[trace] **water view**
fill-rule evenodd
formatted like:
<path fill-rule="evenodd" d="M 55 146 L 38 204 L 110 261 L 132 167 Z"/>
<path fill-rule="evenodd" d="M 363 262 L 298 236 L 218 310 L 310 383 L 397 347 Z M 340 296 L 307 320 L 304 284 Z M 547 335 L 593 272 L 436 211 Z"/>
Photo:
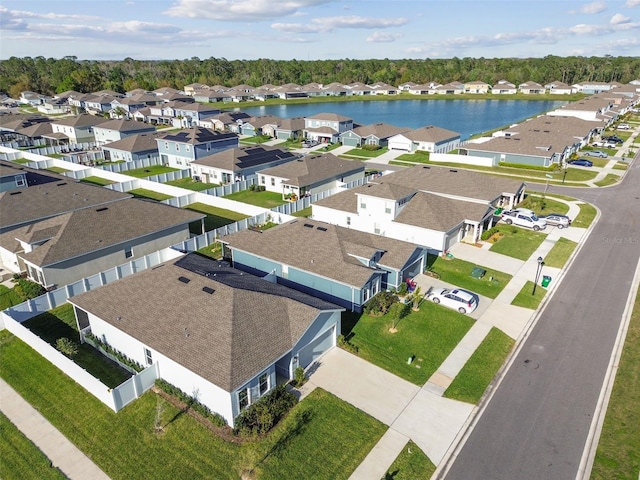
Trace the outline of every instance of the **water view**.
<path fill-rule="evenodd" d="M 334 102 L 323 103 L 271 105 L 243 108 L 241 110 L 251 115 L 257 116 L 270 114 L 283 118 L 304 117 L 323 112 L 331 112 L 353 119 L 355 123 L 363 125 L 377 123 L 384 123 L 411 128 L 433 125 L 460 133 L 463 141 L 472 135 L 516 123 L 529 117 L 547 112 L 567 103 L 566 101 L 536 100 L 537 101 L 516 100 L 428 100 L 409 100 Z"/>

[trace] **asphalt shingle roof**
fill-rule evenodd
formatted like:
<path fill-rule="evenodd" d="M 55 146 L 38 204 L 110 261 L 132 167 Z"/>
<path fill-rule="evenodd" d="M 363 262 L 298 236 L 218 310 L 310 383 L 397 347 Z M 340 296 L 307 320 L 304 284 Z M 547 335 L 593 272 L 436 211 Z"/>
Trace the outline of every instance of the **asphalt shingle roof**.
<path fill-rule="evenodd" d="M 278 177 L 286 179 L 286 184 L 300 187 L 309 186 L 322 181 L 334 178 L 341 175 L 348 175 L 360 171 L 364 173 L 365 168 L 362 162 L 341 159 L 332 154 L 324 154 L 322 155 L 316 155 L 306 156 L 300 159 L 260 171 L 259 174 Z"/>

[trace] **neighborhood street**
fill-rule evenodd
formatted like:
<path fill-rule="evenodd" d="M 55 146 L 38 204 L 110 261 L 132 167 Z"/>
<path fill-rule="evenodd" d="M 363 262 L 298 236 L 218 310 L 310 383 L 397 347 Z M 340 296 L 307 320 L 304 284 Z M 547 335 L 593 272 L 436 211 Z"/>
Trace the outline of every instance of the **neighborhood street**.
<path fill-rule="evenodd" d="M 596 205 L 602 211 L 599 221 L 575 258 L 570 268 L 526 338 L 498 387 L 470 429 L 470 433 L 437 476 L 449 479 L 559 480 L 581 478 L 580 466 L 594 416 L 598 414 L 598 401 L 627 301 L 640 254 L 640 171 L 637 155 L 621 185 L 612 188 L 580 189 L 550 187 L 549 192 L 569 195 Z"/>

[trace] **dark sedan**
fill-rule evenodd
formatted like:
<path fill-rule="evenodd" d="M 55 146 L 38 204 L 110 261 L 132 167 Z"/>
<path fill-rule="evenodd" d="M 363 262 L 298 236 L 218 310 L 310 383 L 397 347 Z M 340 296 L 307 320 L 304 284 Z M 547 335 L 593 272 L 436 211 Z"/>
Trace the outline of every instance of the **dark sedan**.
<path fill-rule="evenodd" d="M 568 162 L 568 164 L 573 165 L 587 167 L 591 167 L 593 166 L 593 162 L 587 159 L 583 158 L 579 158 L 579 159 L 572 160 Z"/>

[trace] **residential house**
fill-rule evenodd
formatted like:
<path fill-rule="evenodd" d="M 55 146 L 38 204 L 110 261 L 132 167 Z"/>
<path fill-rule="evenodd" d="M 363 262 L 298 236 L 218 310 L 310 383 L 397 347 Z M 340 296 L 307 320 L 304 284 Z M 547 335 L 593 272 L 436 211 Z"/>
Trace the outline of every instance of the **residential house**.
<path fill-rule="evenodd" d="M 358 161 L 351 161 L 339 158 L 332 154 L 326 153 L 321 155 L 306 155 L 301 158 L 273 167 L 258 171 L 259 185 L 265 186 L 266 190 L 279 193 L 288 198 L 295 200 L 305 196 L 330 190 L 336 190 L 346 183 L 363 179 L 365 175 L 365 168 L 363 163 Z"/>
<path fill-rule="evenodd" d="M 129 136 L 145 133 L 153 133 L 156 131 L 154 126 L 131 120 L 123 119 L 111 119 L 97 125 L 93 129 L 96 143 L 98 146 L 124 139 Z"/>
<path fill-rule="evenodd" d="M 590 95 L 597 94 L 610 91 L 616 87 L 614 84 L 605 82 L 589 81 L 587 82 L 582 82 L 572 85 L 574 91 L 585 94 Z"/>
<path fill-rule="evenodd" d="M 516 94 L 518 90 L 514 84 L 505 80 L 499 80 L 491 89 L 491 94 L 497 94 L 501 95 L 505 94 L 508 95 L 512 94 Z"/>
<path fill-rule="evenodd" d="M 544 85 L 545 90 L 550 94 L 557 94 L 561 95 L 574 93 L 574 89 L 570 86 L 562 82 L 555 81 Z"/>
<path fill-rule="evenodd" d="M 256 175 L 258 171 L 297 159 L 300 156 L 279 148 L 260 145 L 248 145 L 227 149 L 201 157 L 191 162 L 192 175 L 207 183 L 226 184 L 241 180 L 257 179 Z"/>
<path fill-rule="evenodd" d="M 209 90 L 209 87 L 205 84 L 197 83 L 193 83 L 191 84 L 185 85 L 183 89 L 186 95 L 191 96 L 195 96 L 197 92 L 198 93 L 207 90 Z"/>
<path fill-rule="evenodd" d="M 305 136 L 310 139 L 328 143 L 336 143 L 339 139 L 339 135 L 344 132 L 353 129 L 353 120 L 347 117 L 338 114 L 330 113 L 319 113 L 305 118 Z"/>
<path fill-rule="evenodd" d="M 34 115 L 11 114 L 0 116 L 0 139 L 4 142 L 11 142 L 15 141 L 26 145 L 30 145 L 43 138 L 43 135 L 47 135 L 53 132 L 51 125 L 51 118 Z"/>
<path fill-rule="evenodd" d="M 173 102 L 173 111 L 176 121 L 174 119 L 174 126 L 179 126 L 182 128 L 189 128 L 196 125 L 200 126 L 202 122 L 221 113 L 220 109 L 212 107 L 211 106 L 197 103 Z"/>
<path fill-rule="evenodd" d="M 253 117 L 246 113 L 238 111 L 232 111 L 230 112 L 224 112 L 201 121 L 200 126 L 218 131 L 229 131 L 237 133 L 243 122 Z"/>
<path fill-rule="evenodd" d="M 128 162 L 142 160 L 150 160 L 154 161 L 159 159 L 158 142 L 155 140 L 162 134 L 158 132 L 151 133 L 135 134 L 113 142 L 103 144 L 101 148 L 107 161 L 123 161 Z"/>
<path fill-rule="evenodd" d="M 112 103 L 118 98 L 108 94 L 88 94 L 80 98 L 81 107 L 88 113 L 94 115 L 102 115 L 105 113 L 110 112 L 113 107 Z"/>
<path fill-rule="evenodd" d="M 289 83 L 274 88 L 270 91 L 278 97 L 276 98 L 286 99 L 301 98 L 305 98 L 308 96 L 307 92 L 299 85 L 293 83 Z"/>
<path fill-rule="evenodd" d="M 30 188 L 0 192 L 0 233 L 4 232 L 37 222 L 51 217 L 84 208 L 89 208 L 102 206 L 131 197 L 130 194 L 123 193 L 86 183 L 76 182 L 64 176 L 20 166 L 26 174 L 27 184 Z M 16 168 L 16 164 L 0 161 L 0 165 Z"/>
<path fill-rule="evenodd" d="M 409 152 L 424 151 L 438 153 L 446 153 L 459 147 L 461 134 L 435 126 L 431 125 L 397 134 L 388 139 L 388 146 L 390 150 L 401 150 Z"/>
<path fill-rule="evenodd" d="M 414 82 L 410 81 L 398 85 L 398 90 L 401 92 L 408 92 L 414 87 L 418 86 L 418 84 Z"/>
<path fill-rule="evenodd" d="M 464 93 L 477 94 L 484 94 L 488 93 L 491 89 L 491 85 L 487 84 L 486 82 L 480 81 L 472 81 L 464 83 Z"/>
<path fill-rule="evenodd" d="M 205 90 L 194 93 L 193 97 L 196 102 L 203 103 L 228 102 L 232 102 L 233 100 L 231 96 L 224 92 L 219 92 L 212 90 Z"/>
<path fill-rule="evenodd" d="M 325 96 L 344 96 L 348 95 L 349 91 L 344 85 L 337 82 L 333 82 L 327 85 L 322 88 Z"/>
<path fill-rule="evenodd" d="M 545 94 L 547 90 L 543 86 L 536 82 L 529 81 L 524 83 L 523 83 L 518 86 L 520 93 L 525 94 Z"/>
<path fill-rule="evenodd" d="M 49 115 L 58 115 L 68 113 L 71 109 L 68 103 L 68 98 L 64 97 L 44 97 L 41 104 L 37 106 L 37 110 L 42 113 Z"/>
<path fill-rule="evenodd" d="M 355 82 L 348 85 L 343 86 L 348 90 L 349 95 L 361 96 L 372 95 L 374 88 L 365 84 L 361 82 Z"/>
<path fill-rule="evenodd" d="M 178 132 L 172 132 L 164 134 L 156 139 L 160 156 L 162 163 L 173 168 L 183 169 L 188 168 L 193 161 L 213 154 L 219 152 L 237 147 L 239 144 L 238 136 L 234 133 L 226 133 L 217 131 L 202 127 L 194 127 L 189 129 L 185 129 Z"/>
<path fill-rule="evenodd" d="M 75 144 L 84 143 L 92 143 L 96 141 L 94 127 L 98 126 L 108 121 L 108 120 L 102 117 L 86 114 L 82 114 L 77 116 L 60 118 L 53 120 L 51 124 L 53 132 L 53 136 L 46 135 L 51 138 L 63 143 Z"/>
<path fill-rule="evenodd" d="M 240 413 L 279 384 L 293 379 L 297 367 L 307 368 L 336 345 L 341 326 L 341 313 L 344 309 L 320 299 L 232 268 L 220 262 L 192 254 L 173 262 L 168 262 L 69 299 L 74 306 L 77 323 L 81 330 L 89 329 L 92 334 L 118 351 L 143 365 L 157 364 L 162 379 L 184 391 L 197 396 L 198 401 L 224 417 L 231 427 Z"/>
<path fill-rule="evenodd" d="M 351 130 L 342 133 L 339 137 L 342 144 L 346 146 L 359 147 L 366 145 L 382 147 L 386 147 L 390 138 L 396 135 L 409 131 L 410 129 L 403 127 L 398 127 L 383 123 L 361 126 L 357 126 Z"/>
<path fill-rule="evenodd" d="M 274 133 L 275 139 L 284 140 L 302 138 L 304 134 L 305 118 L 303 117 L 294 117 L 292 118 L 286 118 L 282 119 L 275 129 Z"/>
<path fill-rule="evenodd" d="M 348 228 L 409 242 L 427 247 L 434 253 L 445 252 L 456 243 L 462 241 L 475 244 L 483 232 L 494 225 L 494 212 L 496 208 L 512 208 L 524 198 L 524 182 L 469 171 L 431 166 L 415 166 L 384 175 L 362 186 L 347 190 L 318 201 L 312 204 L 312 219 Z"/>
<path fill-rule="evenodd" d="M 566 104 L 554 110 L 547 112 L 546 116 L 562 116 L 560 117 L 573 116 L 585 120 L 597 122 L 601 122 L 605 120 L 610 122 L 618 116 L 618 107 L 621 99 L 609 94 L 590 95 L 580 100 Z"/>
<path fill-rule="evenodd" d="M 434 88 L 434 94 L 445 94 L 449 95 L 456 94 L 464 94 L 464 84 L 458 81 L 454 81 L 443 85 L 439 85 Z"/>
<path fill-rule="evenodd" d="M 239 128 L 239 133 L 246 136 L 255 136 L 264 135 L 274 137 L 275 135 L 275 131 L 281 121 L 279 117 L 271 115 L 266 115 L 262 116 L 252 117 L 243 121 Z"/>
<path fill-rule="evenodd" d="M 5 163 L 0 163 L 0 192 L 13 191 L 13 190 L 27 188 L 28 185 L 25 171 Z"/>
<path fill-rule="evenodd" d="M 398 93 L 397 88 L 393 86 L 383 82 L 377 82 L 371 85 L 370 84 L 371 90 L 371 95 L 394 95 Z"/>
<path fill-rule="evenodd" d="M 18 99 L 20 103 L 29 105 L 33 107 L 37 107 L 37 106 L 42 104 L 45 98 L 45 96 L 41 94 L 35 92 L 29 91 L 22 91 Z"/>
<path fill-rule="evenodd" d="M 361 311 L 363 306 L 378 292 L 397 288 L 408 278 L 412 278 L 423 272 L 426 267 L 427 249 L 419 245 L 365 232 L 308 219 L 297 219 L 260 232 L 247 230 L 222 237 L 220 241 L 224 244 L 225 254 L 231 257 L 234 267 L 254 274 L 275 277 L 277 283 L 305 292 L 355 311 Z"/>
<path fill-rule="evenodd" d="M 202 221 L 204 214 L 147 200 L 125 199 L 107 205 L 81 209 L 59 215 L 1 234 L 0 245 L 6 259 L 11 252 L 17 261 L 10 262 L 10 266 L 18 262 L 19 272 L 25 271 L 30 279 L 48 288 L 55 288 L 69 284 L 132 260 L 171 246 L 190 238 L 189 224 Z"/>

